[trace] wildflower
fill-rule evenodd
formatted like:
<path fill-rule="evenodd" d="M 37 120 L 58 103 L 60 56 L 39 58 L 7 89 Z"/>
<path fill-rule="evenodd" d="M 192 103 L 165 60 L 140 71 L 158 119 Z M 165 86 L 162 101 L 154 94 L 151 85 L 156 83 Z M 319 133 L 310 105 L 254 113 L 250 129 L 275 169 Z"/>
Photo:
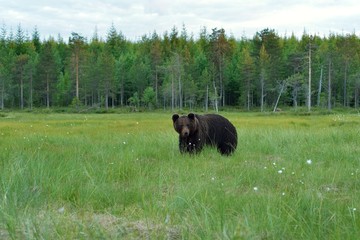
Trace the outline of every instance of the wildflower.
<path fill-rule="evenodd" d="M 281 174 L 283 173 L 283 170 L 278 170 L 278 173 Z"/>
<path fill-rule="evenodd" d="M 282 196 L 285 196 L 285 192 L 282 192 Z"/>
<path fill-rule="evenodd" d="M 310 159 L 309 159 L 305 162 L 309 165 L 313 164 L 312 163 L 312 160 Z"/>
<path fill-rule="evenodd" d="M 253 189 L 254 191 L 258 191 L 258 187 L 254 187 Z"/>
<path fill-rule="evenodd" d="M 126 144 L 125 140 L 123 143 L 124 144 Z"/>
<path fill-rule="evenodd" d="M 212 177 L 211 180 L 214 181 L 215 179 L 215 177 Z"/>

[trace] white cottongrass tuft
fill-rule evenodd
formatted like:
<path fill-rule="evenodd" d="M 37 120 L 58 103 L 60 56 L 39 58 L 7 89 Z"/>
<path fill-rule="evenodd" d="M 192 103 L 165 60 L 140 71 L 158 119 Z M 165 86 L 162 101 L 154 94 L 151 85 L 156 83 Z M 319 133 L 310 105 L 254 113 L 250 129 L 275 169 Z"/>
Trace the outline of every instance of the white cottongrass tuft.
<path fill-rule="evenodd" d="M 62 207 L 57 210 L 59 214 L 60 213 L 61 214 L 65 212 L 65 207 Z"/>

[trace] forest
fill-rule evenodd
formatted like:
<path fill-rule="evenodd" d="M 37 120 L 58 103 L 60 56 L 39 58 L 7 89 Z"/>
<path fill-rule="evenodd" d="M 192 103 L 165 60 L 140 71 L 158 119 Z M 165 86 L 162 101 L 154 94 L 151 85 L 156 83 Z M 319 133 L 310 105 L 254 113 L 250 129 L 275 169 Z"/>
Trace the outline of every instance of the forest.
<path fill-rule="evenodd" d="M 226 33 L 224 29 L 215 28 L 210 30 L 202 28 L 197 35 L 189 34 L 184 24 L 179 30 L 176 26 L 160 35 L 155 30 L 152 34 L 144 35 L 137 41 L 130 41 L 114 25 L 110 26 L 105 39 L 99 37 L 96 30 L 90 40 L 75 31 L 66 41 L 60 36 L 41 39 L 41 34 L 35 27 L 30 35 L 19 25 L 15 31 L 7 29 L 5 25 L 1 28 L 0 37 L 0 109 L 21 109 L 71 107 L 100 108 L 104 109 L 125 107 L 133 111 L 141 109 L 198 109 L 217 111 L 222 108 L 231 107 L 247 111 L 272 111 L 284 107 L 296 109 L 302 107 L 309 110 L 314 107 L 330 110 L 336 107 L 359 108 L 360 72 L 360 38 L 355 34 L 335 34 L 331 33 L 327 36 L 310 35 L 305 30 L 300 39 L 293 34 L 289 36 L 279 36 L 275 30 L 267 28 L 258 32 L 251 38 L 234 36 Z"/>

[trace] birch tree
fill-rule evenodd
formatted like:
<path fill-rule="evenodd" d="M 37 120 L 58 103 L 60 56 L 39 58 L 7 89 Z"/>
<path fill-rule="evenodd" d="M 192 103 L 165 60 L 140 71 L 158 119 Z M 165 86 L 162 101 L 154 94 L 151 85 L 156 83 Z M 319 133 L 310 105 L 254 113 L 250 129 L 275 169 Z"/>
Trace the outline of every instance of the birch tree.
<path fill-rule="evenodd" d="M 270 57 L 266 51 L 265 46 L 264 44 L 263 44 L 260 50 L 259 58 L 260 70 L 260 81 L 261 95 L 260 100 L 261 112 L 265 111 L 264 110 L 264 99 L 266 95 L 265 91 L 265 87 L 266 81 L 268 74 L 268 69 L 270 61 Z"/>
<path fill-rule="evenodd" d="M 69 44 L 72 51 L 72 66 L 74 70 L 75 74 L 75 97 L 79 100 L 80 100 L 79 91 L 80 79 L 80 75 L 81 59 L 83 55 L 83 51 L 85 47 L 85 43 L 86 39 L 82 36 L 77 33 L 73 32 L 70 34 L 72 35 L 69 40 Z"/>
<path fill-rule="evenodd" d="M 255 66 L 254 59 L 251 57 L 249 49 L 245 47 L 242 52 L 242 58 L 243 60 L 241 70 L 242 70 L 242 74 L 243 84 L 245 87 L 245 93 L 242 95 L 246 97 L 245 101 L 245 105 L 247 110 L 249 111 L 252 106 L 253 101 L 252 98 L 253 98 L 254 80 Z"/>
<path fill-rule="evenodd" d="M 221 105 L 224 106 L 225 104 L 225 94 L 224 75 L 225 63 L 226 63 L 225 59 L 229 49 L 229 44 L 226 37 L 224 28 L 219 30 L 215 28 L 210 36 L 211 58 L 214 68 L 215 72 L 213 80 L 213 87 L 215 92 L 215 96 L 217 96 L 217 91 L 219 91 L 219 97 Z"/>

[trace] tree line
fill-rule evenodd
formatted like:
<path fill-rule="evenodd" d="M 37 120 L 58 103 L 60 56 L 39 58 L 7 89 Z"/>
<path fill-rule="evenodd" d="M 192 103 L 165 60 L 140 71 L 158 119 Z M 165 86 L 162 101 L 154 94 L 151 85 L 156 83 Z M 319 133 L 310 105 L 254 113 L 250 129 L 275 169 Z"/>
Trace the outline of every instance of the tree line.
<path fill-rule="evenodd" d="M 334 107 L 359 107 L 360 80 L 360 38 L 355 34 L 330 34 L 326 36 L 310 35 L 304 31 L 301 38 L 294 36 L 279 36 L 275 30 L 269 28 L 258 32 L 251 38 L 242 37 L 238 39 L 231 35 L 226 34 L 224 29 L 201 29 L 198 35 L 188 34 L 185 25 L 179 30 L 176 26 L 160 35 L 155 31 L 137 41 L 130 41 L 112 25 L 109 29 L 105 39 L 99 37 L 96 31 L 90 40 L 77 33 L 72 33 L 67 42 L 60 36 L 41 40 L 39 32 L 36 27 L 30 37 L 19 25 L 15 32 L 9 31 L 3 25 L 0 35 L 0 109 L 31 109 L 35 107 L 75 107 L 104 108 L 127 107 L 133 110 L 141 108 L 162 108 L 166 109 L 201 108 L 207 111 L 232 106 L 247 110 L 274 111 L 280 106 L 288 106 L 292 107 L 307 106 L 309 110 L 314 106 L 331 110 Z"/>

